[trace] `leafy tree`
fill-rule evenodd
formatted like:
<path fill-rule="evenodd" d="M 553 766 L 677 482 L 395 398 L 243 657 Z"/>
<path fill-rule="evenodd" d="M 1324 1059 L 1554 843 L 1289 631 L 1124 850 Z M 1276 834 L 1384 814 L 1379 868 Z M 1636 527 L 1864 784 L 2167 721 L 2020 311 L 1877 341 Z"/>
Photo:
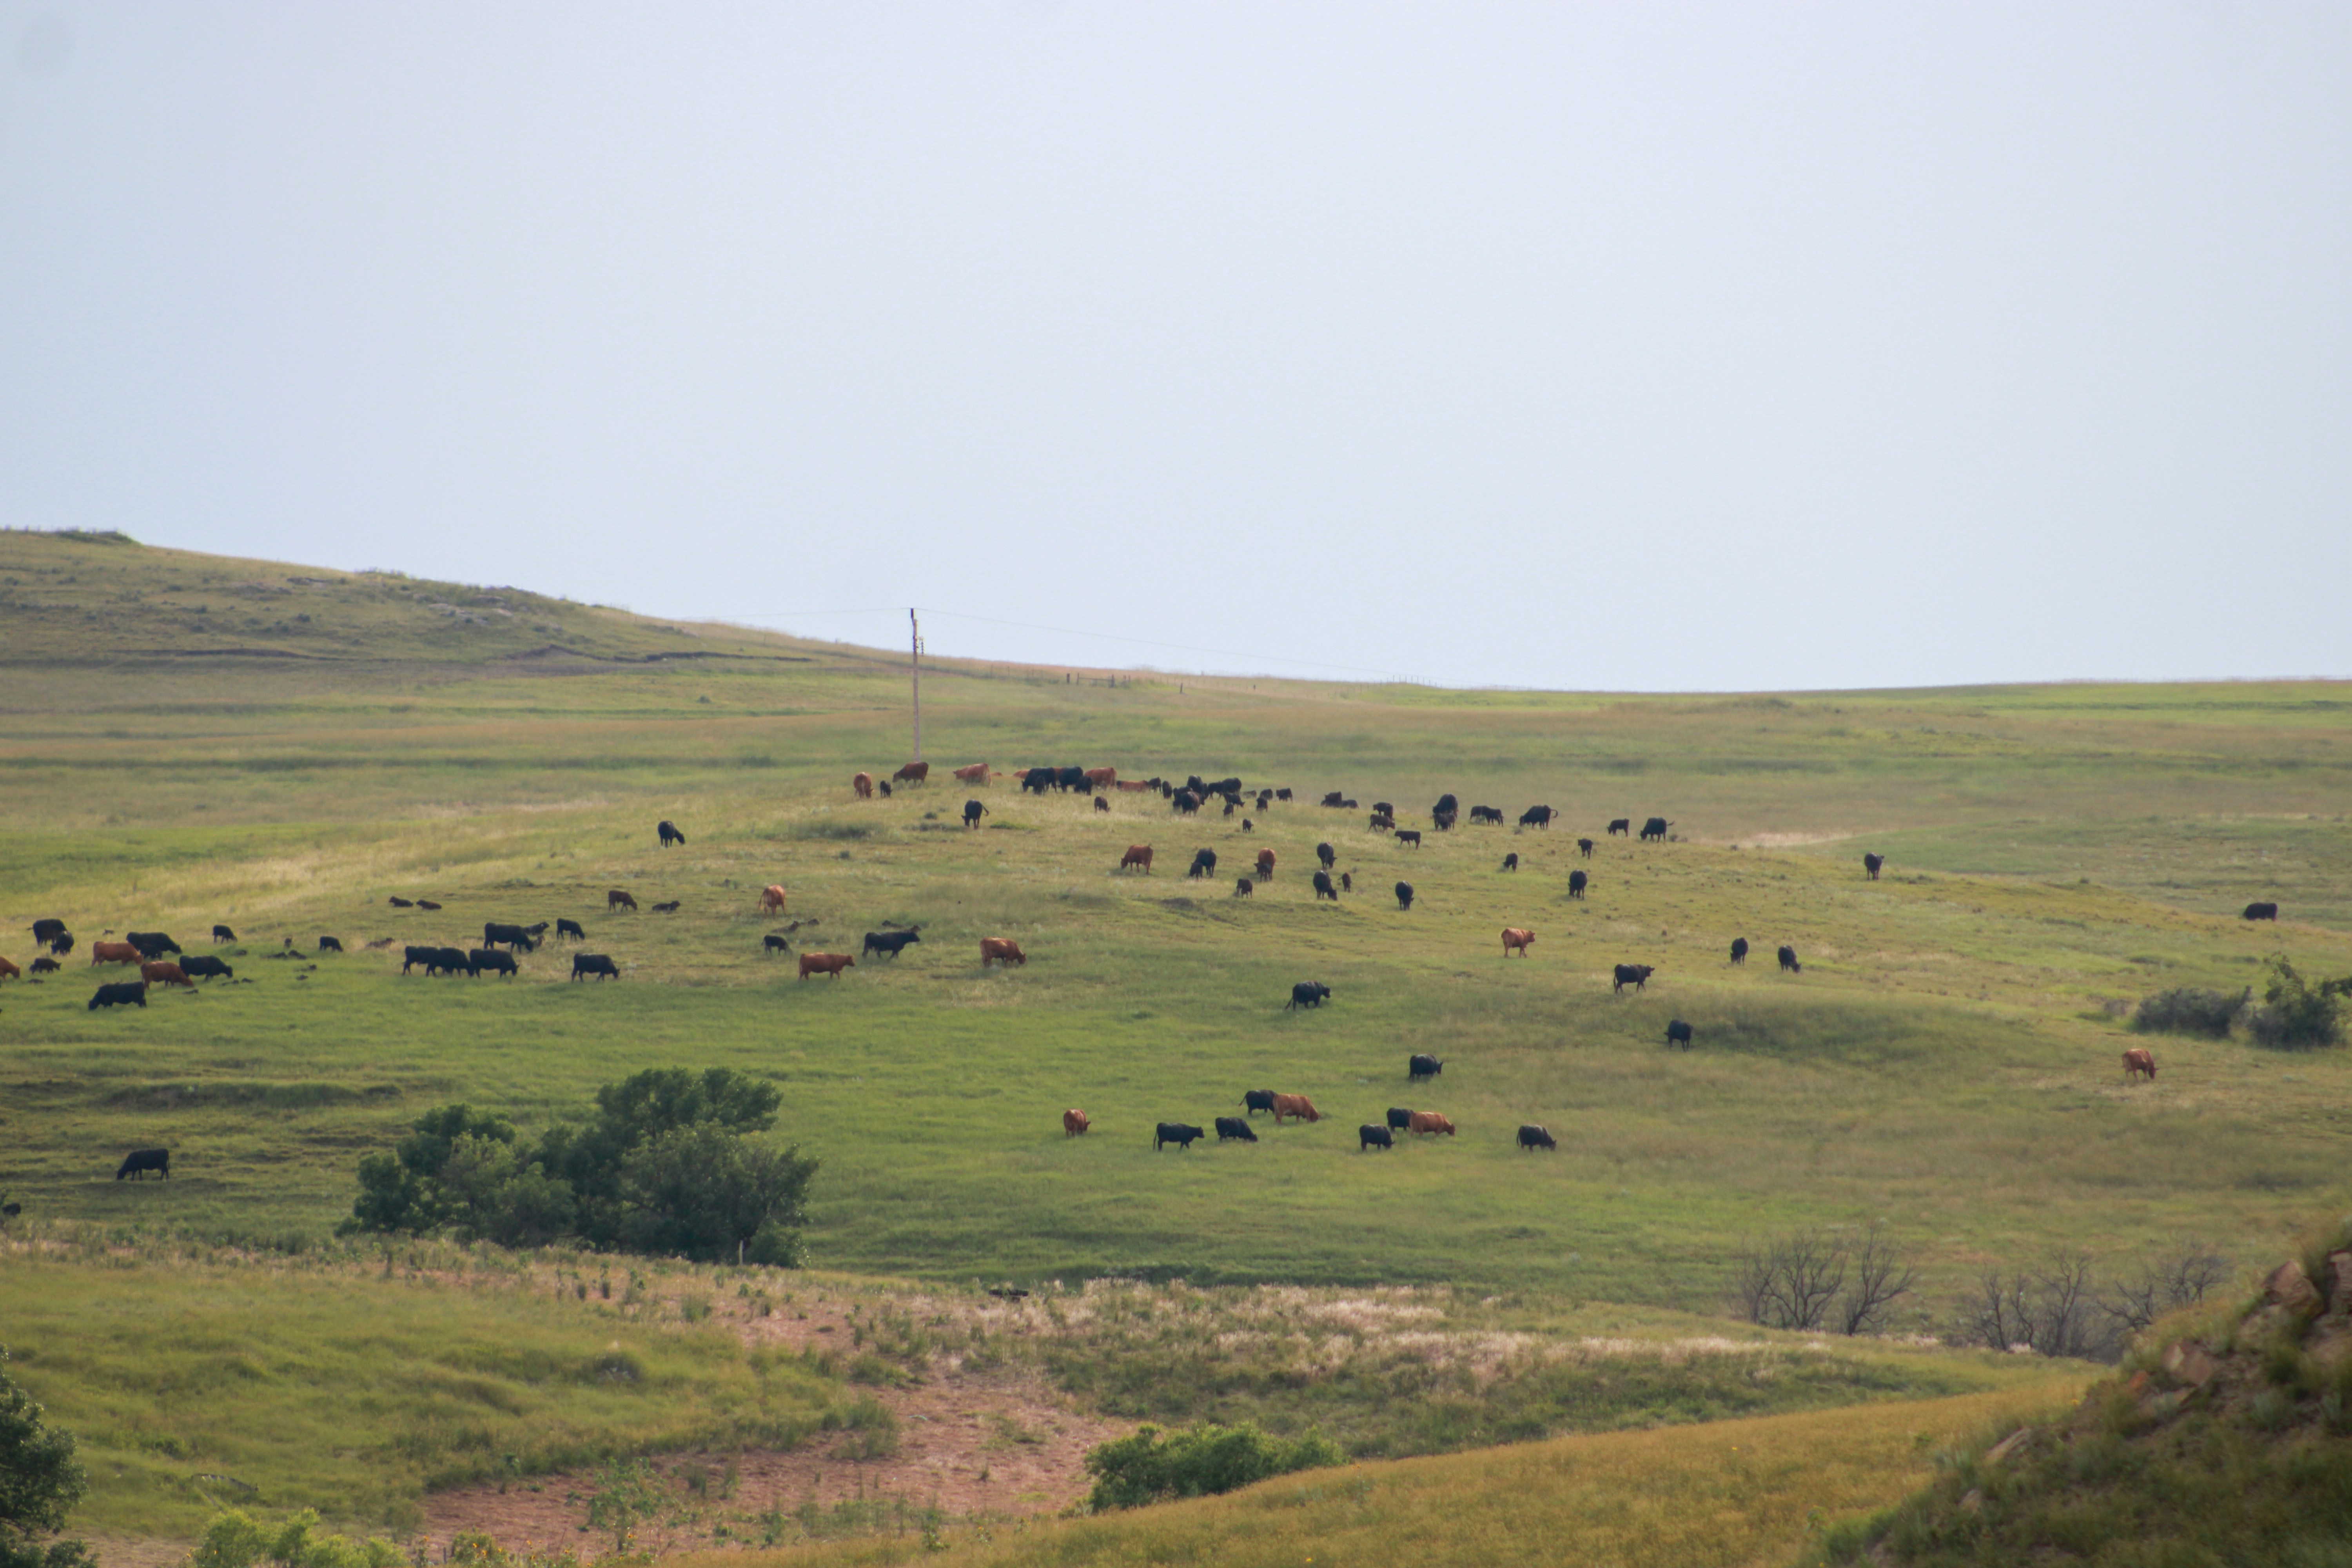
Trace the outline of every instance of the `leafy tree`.
<path fill-rule="evenodd" d="M 305 1510 L 294 1514 L 274 1528 L 242 1511 L 230 1509 L 215 1517 L 190 1559 L 190 1568 L 258 1568 L 266 1563 L 275 1568 L 404 1568 L 405 1560 L 396 1546 L 375 1537 L 355 1542 L 338 1534 L 314 1534 L 320 1519 L 315 1511 Z"/>
<path fill-rule="evenodd" d="M 633 1149 L 623 1162 L 623 1241 L 631 1250 L 710 1261 L 742 1260 L 793 1266 L 800 1261 L 799 1228 L 805 1223 L 805 1195 L 818 1162 L 792 1151 L 761 1146 L 708 1121 L 667 1131 Z"/>
<path fill-rule="evenodd" d="M 737 1135 L 767 1131 L 781 1103 L 781 1091 L 728 1068 L 711 1068 L 698 1074 L 684 1068 L 650 1069 L 597 1090 L 597 1115 L 576 1133 L 568 1129 L 551 1133 L 541 1145 L 541 1162 L 569 1183 L 579 1205 L 579 1233 L 599 1246 L 621 1245 L 624 1222 L 623 1168 L 631 1150 L 667 1132 L 704 1123 Z"/>
<path fill-rule="evenodd" d="M 67 1515 L 87 1491 L 87 1479 L 75 1456 L 75 1441 L 70 1433 L 45 1426 L 42 1409 L 5 1373 L 6 1350 L 0 1348 L 0 1568 L 96 1568 L 88 1549 L 79 1541 L 57 1541 L 42 1546 L 37 1539 L 61 1531 Z"/>
<path fill-rule="evenodd" d="M 1158 1500 L 1223 1493 L 1276 1475 L 1345 1463 L 1345 1455 L 1317 1430 L 1288 1442 L 1268 1436 L 1250 1423 L 1231 1426 L 1204 1422 L 1185 1431 L 1164 1435 L 1157 1426 L 1145 1426 L 1129 1437 L 1096 1447 L 1086 1454 L 1085 1466 L 1097 1479 L 1087 1504 L 1096 1510 L 1142 1506 Z"/>
<path fill-rule="evenodd" d="M 2263 1044 L 2295 1047 L 2326 1047 L 2343 1044 L 2342 1015 L 2344 1006 L 2342 982 L 2325 982 L 2315 985 L 2305 980 L 2282 954 L 2270 959 L 2264 1005 L 2248 1019 L 2251 1031 Z"/>

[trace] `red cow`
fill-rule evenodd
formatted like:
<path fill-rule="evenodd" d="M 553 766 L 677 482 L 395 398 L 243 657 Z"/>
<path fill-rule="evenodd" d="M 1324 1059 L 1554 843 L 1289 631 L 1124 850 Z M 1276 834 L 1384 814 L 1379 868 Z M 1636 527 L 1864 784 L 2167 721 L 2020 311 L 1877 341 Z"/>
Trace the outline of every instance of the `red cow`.
<path fill-rule="evenodd" d="M 960 783 L 986 784 L 992 775 L 989 765 L 985 762 L 954 769 L 954 776 Z"/>
<path fill-rule="evenodd" d="M 2122 1052 L 2122 1060 L 2127 1082 L 2143 1073 L 2151 1083 L 2157 1075 L 2157 1068 L 2151 1051 L 2142 1047 L 2133 1047 Z"/>
<path fill-rule="evenodd" d="M 1084 775 L 1096 790 L 1108 790 L 1117 784 L 1117 771 L 1113 766 L 1085 770 Z"/>
<path fill-rule="evenodd" d="M 194 984 L 177 963 L 165 961 L 143 962 L 140 967 L 142 981 L 152 985 L 176 984 L 194 989 Z"/>
<path fill-rule="evenodd" d="M 624 907 L 635 911 L 638 906 L 633 896 L 625 890 L 612 889 L 607 893 L 608 904 L 608 911 Z"/>
<path fill-rule="evenodd" d="M 1120 792 L 1138 793 L 1150 790 L 1154 787 L 1149 782 L 1118 780 L 1115 782 L 1115 788 Z"/>
<path fill-rule="evenodd" d="M 799 956 L 799 979 L 803 982 L 812 973 L 823 973 L 837 980 L 842 969 L 856 966 L 853 955 L 818 952 L 804 952 Z"/>
<path fill-rule="evenodd" d="M 1153 851 L 1150 845 L 1131 845 L 1126 849 L 1118 868 L 1124 869 L 1129 867 L 1139 867 L 1149 874 L 1152 866 Z"/>
<path fill-rule="evenodd" d="M 892 776 L 892 783 L 903 783 L 920 784 L 926 782 L 929 764 L 926 762 L 916 761 L 903 764 Z"/>
<path fill-rule="evenodd" d="M 851 782 L 854 794 L 856 799 L 870 799 L 874 792 L 874 780 L 869 773 L 860 772 L 854 775 Z"/>
<path fill-rule="evenodd" d="M 21 972 L 17 965 L 5 957 L 0 957 L 0 978 L 21 978 Z"/>
<path fill-rule="evenodd" d="M 1409 1111 L 1407 1131 L 1415 1133 L 1441 1133 L 1450 1136 L 1455 1135 L 1455 1128 L 1449 1119 L 1439 1112 Z"/>
<path fill-rule="evenodd" d="M 1258 850 L 1255 859 L 1255 867 L 1260 879 L 1270 879 L 1274 873 L 1276 860 L 1276 853 L 1269 848 Z"/>
<path fill-rule="evenodd" d="M 1516 950 L 1523 958 L 1537 936 L 1531 930 L 1520 928 L 1505 928 L 1501 934 L 1504 953 L 1507 958 Z"/>
<path fill-rule="evenodd" d="M 992 937 L 982 939 L 981 942 L 982 960 L 983 970 L 993 961 L 1008 965 L 1016 963 L 1025 965 L 1026 957 L 1015 940 Z"/>
<path fill-rule="evenodd" d="M 780 885 L 770 885 L 763 889 L 761 897 L 761 910 L 762 913 L 781 913 L 784 909 L 787 896 L 784 889 Z"/>
<path fill-rule="evenodd" d="M 103 963 L 139 963 L 144 962 L 144 956 L 136 946 L 128 942 L 100 940 L 92 944 L 92 967 Z"/>
<path fill-rule="evenodd" d="M 1273 1097 L 1272 1110 L 1277 1126 L 1286 1116 L 1311 1122 L 1319 1121 L 1320 1115 L 1307 1096 L 1276 1092 Z"/>
<path fill-rule="evenodd" d="M 1062 1118 L 1066 1137 L 1084 1134 L 1090 1130 L 1090 1120 L 1081 1109 L 1066 1109 Z"/>

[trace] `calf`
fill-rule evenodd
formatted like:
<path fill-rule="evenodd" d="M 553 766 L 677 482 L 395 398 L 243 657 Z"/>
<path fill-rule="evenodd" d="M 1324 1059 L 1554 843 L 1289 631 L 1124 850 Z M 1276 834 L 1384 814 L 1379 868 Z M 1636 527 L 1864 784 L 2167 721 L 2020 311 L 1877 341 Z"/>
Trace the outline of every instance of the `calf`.
<path fill-rule="evenodd" d="M 771 932 L 763 935 L 762 942 L 763 951 L 770 955 L 790 951 L 788 942 L 783 936 Z"/>
<path fill-rule="evenodd" d="M 116 1174 L 116 1180 L 143 1180 L 146 1173 L 153 1171 L 163 1179 L 169 1179 L 169 1151 L 158 1148 L 132 1151 L 122 1162 Z"/>
<path fill-rule="evenodd" d="M 1390 1128 L 1384 1125 L 1362 1124 L 1360 1128 L 1360 1153 L 1373 1148 L 1389 1149 L 1393 1148 L 1393 1136 Z"/>
<path fill-rule="evenodd" d="M 1352 893 L 1352 873 L 1343 871 L 1340 876 L 1339 885 L 1342 892 Z"/>
<path fill-rule="evenodd" d="M 858 799 L 870 799 L 874 792 L 874 781 L 870 773 L 860 772 L 853 775 L 851 783 L 855 797 Z"/>
<path fill-rule="evenodd" d="M 555 923 L 555 930 L 559 938 L 567 936 L 584 941 L 584 930 L 579 922 L 566 918 L 559 918 Z"/>
<path fill-rule="evenodd" d="M 1434 1078 L 1442 1073 L 1444 1062 L 1432 1055 L 1416 1053 L 1411 1056 L 1409 1062 L 1409 1081 L 1416 1082 Z"/>
<path fill-rule="evenodd" d="M 183 958 L 179 966 L 186 975 L 192 978 L 234 978 L 233 969 L 219 958 L 208 955 Z"/>
<path fill-rule="evenodd" d="M 2152 1083 L 2157 1076 L 2157 1068 L 2151 1052 L 2144 1047 L 2133 1047 L 2122 1052 L 2122 1061 L 2127 1082 L 2143 1074 Z"/>
<path fill-rule="evenodd" d="M 1728 962 L 1734 965 L 1744 965 L 1749 948 L 1748 941 L 1744 936 L 1734 939 L 1730 945 Z"/>
<path fill-rule="evenodd" d="M 1138 866 L 1148 874 L 1151 868 L 1153 855 L 1152 847 L 1148 845 L 1130 845 L 1126 850 L 1118 868 L 1122 870 Z"/>
<path fill-rule="evenodd" d="M 1312 877 L 1313 894 L 1318 899 L 1328 898 L 1338 902 L 1339 894 L 1328 871 L 1318 870 Z"/>
<path fill-rule="evenodd" d="M 225 924 L 215 924 L 211 935 L 216 944 L 236 942 L 236 939 L 234 930 Z"/>
<path fill-rule="evenodd" d="M 1093 801 L 1093 810 L 1097 813 L 1108 813 L 1111 809 L 1108 798 L 1098 795 Z"/>
<path fill-rule="evenodd" d="M 1508 957 L 1516 951 L 1524 959 L 1537 936 L 1532 930 L 1522 928 L 1505 928 L 1501 934 L 1504 956 Z"/>
<path fill-rule="evenodd" d="M 855 957 L 848 954 L 835 954 L 821 952 L 803 952 L 798 959 L 798 979 L 803 982 L 813 973 L 824 973 L 837 981 L 842 971 L 856 965 Z"/>
<path fill-rule="evenodd" d="M 1251 879 L 1245 877 L 1235 879 L 1234 896 L 1238 898 L 1248 898 L 1254 893 L 1255 884 Z"/>
<path fill-rule="evenodd" d="M 1015 939 L 992 937 L 981 939 L 982 965 L 984 971 L 993 962 L 1005 966 L 1016 964 L 1025 966 L 1026 956 Z"/>
<path fill-rule="evenodd" d="M 1506 855 L 1499 869 L 1504 872 L 1516 872 L 1519 868 L 1519 858 L 1517 852 L 1512 852 Z"/>
<path fill-rule="evenodd" d="M 1791 973 L 1801 973 L 1801 967 L 1793 946 L 1782 945 L 1778 950 L 1778 960 L 1780 970 Z"/>
<path fill-rule="evenodd" d="M 1544 1126 L 1538 1124 L 1523 1124 L 1518 1128 L 1517 1138 L 1517 1147 L 1524 1152 L 1539 1149 L 1556 1151 L 1556 1141 Z"/>
<path fill-rule="evenodd" d="M 1867 879 L 1875 880 L 1879 879 L 1881 870 L 1885 863 L 1885 858 L 1878 854 L 1866 852 L 1863 858 Z"/>
<path fill-rule="evenodd" d="M 1244 817 L 1242 823 L 1242 828 L 1244 833 L 1254 833 L 1254 821 L 1248 817 Z"/>
<path fill-rule="evenodd" d="M 655 912 L 673 913 L 678 910 L 682 905 L 680 900 L 674 900 L 655 903 L 651 907 Z"/>
<path fill-rule="evenodd" d="M 1415 1134 L 1443 1134 L 1448 1136 L 1455 1136 L 1455 1128 L 1449 1119 L 1440 1113 L 1433 1112 L 1413 1111 L 1410 1113 L 1406 1131 Z"/>
<path fill-rule="evenodd" d="M 1665 1029 L 1665 1043 L 1670 1047 L 1679 1046 L 1686 1050 L 1691 1047 L 1693 1037 L 1692 1026 L 1686 1022 L 1679 1019 L 1672 1019 Z"/>
<path fill-rule="evenodd" d="M 1214 872 L 1218 858 L 1213 849 L 1203 847 L 1196 851 L 1187 874 L 1191 877 L 1202 877 Z"/>
<path fill-rule="evenodd" d="M 52 918 L 36 920 L 30 930 L 36 944 L 46 946 L 66 933 L 68 928 L 63 921 Z"/>
<path fill-rule="evenodd" d="M 1594 847 L 1594 841 L 1588 837 L 1579 837 L 1576 842 L 1580 858 L 1591 859 Z"/>
<path fill-rule="evenodd" d="M 428 900 L 420 899 L 415 900 L 415 907 L 425 910 L 437 912 L 443 907 L 440 903 Z"/>
<path fill-rule="evenodd" d="M 1261 1110 L 1272 1111 L 1276 1097 L 1274 1091 L 1259 1090 L 1244 1091 L 1243 1102 L 1246 1112 L 1252 1114 Z"/>
<path fill-rule="evenodd" d="M 1469 816 L 1472 824 L 1488 823 L 1500 826 L 1505 819 L 1501 809 L 1487 805 L 1472 805 Z"/>
<path fill-rule="evenodd" d="M 1287 1117 L 1310 1122 L 1319 1121 L 1321 1116 L 1306 1095 L 1277 1093 L 1273 1096 L 1272 1111 L 1277 1127 Z"/>
<path fill-rule="evenodd" d="M 657 823 L 657 833 L 660 847 L 667 848 L 673 845 L 683 846 L 687 843 L 686 837 L 667 818 Z"/>
<path fill-rule="evenodd" d="M 1255 1142 L 1257 1138 L 1246 1119 L 1220 1116 L 1213 1119 L 1218 1141 L 1238 1140 Z"/>
<path fill-rule="evenodd" d="M 1569 898 L 1575 900 L 1584 900 L 1589 883 L 1588 874 L 1580 868 L 1571 871 L 1569 880 L 1568 889 Z"/>
<path fill-rule="evenodd" d="M 976 829 L 980 825 L 982 816 L 987 815 L 988 809 L 983 803 L 976 798 L 970 798 L 964 803 L 961 813 L 962 825 L 968 829 Z"/>
<path fill-rule="evenodd" d="M 2278 905 L 2273 901 L 2252 902 L 2245 907 L 2242 918 L 2247 921 L 2275 921 L 2278 917 Z"/>
<path fill-rule="evenodd" d="M 1409 882 L 1400 880 L 1394 886 L 1394 892 L 1402 909 L 1410 910 L 1414 896 L 1414 889 Z"/>
<path fill-rule="evenodd" d="M 180 964 L 165 961 L 152 961 L 140 964 L 142 981 L 152 985 L 166 985 L 176 984 L 194 990 L 194 984 Z"/>
<path fill-rule="evenodd" d="M 1612 819 L 1608 825 L 1606 833 L 1610 836 L 1628 835 L 1631 831 L 1631 823 L 1629 818 Z"/>
<path fill-rule="evenodd" d="M 101 1007 L 111 1007 L 122 1005 L 135 1005 L 144 1009 L 146 1003 L 146 985 L 144 982 L 103 983 L 89 1003 L 87 1010 L 94 1012 Z"/>
<path fill-rule="evenodd" d="M 1160 1122 L 1156 1127 L 1153 1146 L 1156 1152 L 1168 1143 L 1175 1143 L 1181 1151 L 1189 1149 L 1192 1142 L 1205 1135 L 1200 1127 L 1181 1123 Z"/>
<path fill-rule="evenodd" d="M 762 889 L 760 899 L 760 910 L 762 914 L 781 914 L 784 910 L 788 896 L 785 889 L 781 884 L 769 884 Z"/>
<path fill-rule="evenodd" d="M 1322 1002 L 1333 994 L 1329 985 L 1318 982 L 1301 982 L 1294 984 L 1290 999 L 1284 1010 L 1289 1010 L 1300 1007 L 1319 1007 Z"/>
<path fill-rule="evenodd" d="M 602 978 L 619 978 L 618 970 L 609 956 L 601 954 L 577 953 L 573 958 L 571 979 L 578 981 L 590 974 Z"/>
<path fill-rule="evenodd" d="M 1548 830 L 1549 824 L 1559 814 L 1548 805 L 1532 805 L 1519 816 L 1518 823 L 1520 826 L 1532 826 Z"/>
<path fill-rule="evenodd" d="M 1081 1110 L 1073 1108 L 1065 1110 L 1062 1119 L 1066 1138 L 1087 1133 L 1090 1129 L 1090 1118 Z"/>
<path fill-rule="evenodd" d="M 1643 964 L 1621 964 L 1614 965 L 1612 978 L 1612 994 L 1621 993 L 1624 986 L 1631 984 L 1639 992 L 1645 989 L 1646 981 L 1655 971 L 1654 966 Z"/>
<path fill-rule="evenodd" d="M 1403 1130 L 1409 1127 L 1412 1113 L 1409 1109 L 1391 1107 L 1385 1112 L 1387 1126 L 1394 1130 Z"/>
<path fill-rule="evenodd" d="M 1422 842 L 1422 833 L 1417 830 L 1400 830 L 1394 835 L 1398 842 L 1418 848 Z"/>
<path fill-rule="evenodd" d="M 510 952 L 484 948 L 472 950 L 467 953 L 467 967 L 470 974 L 478 976 L 485 970 L 495 971 L 511 979 L 519 971 L 517 961 Z"/>
<path fill-rule="evenodd" d="M 637 910 L 638 906 L 633 896 L 625 890 L 612 889 L 607 892 L 607 901 L 608 912 L 617 909 L 625 908 L 633 911 Z"/>
<path fill-rule="evenodd" d="M 394 895 L 388 898 L 387 901 L 390 906 L 399 908 L 415 908 L 414 900 Z"/>
<path fill-rule="evenodd" d="M 30 973 L 37 975 L 59 973 L 62 967 L 54 957 L 41 956 L 34 959 L 28 966 Z"/>
<path fill-rule="evenodd" d="M 866 932 L 860 951 L 861 955 L 878 954 L 895 959 L 907 945 L 919 942 L 919 933 L 913 930 Z"/>

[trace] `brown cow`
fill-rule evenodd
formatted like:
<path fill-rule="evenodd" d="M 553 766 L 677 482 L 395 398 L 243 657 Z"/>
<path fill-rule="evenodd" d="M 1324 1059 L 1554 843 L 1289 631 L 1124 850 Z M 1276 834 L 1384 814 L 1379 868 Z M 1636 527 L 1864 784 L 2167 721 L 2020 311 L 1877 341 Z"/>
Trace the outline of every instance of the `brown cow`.
<path fill-rule="evenodd" d="M 1436 1112 L 1409 1111 L 1407 1131 L 1415 1133 L 1442 1133 L 1452 1137 L 1455 1132 L 1455 1127 L 1447 1117 Z"/>
<path fill-rule="evenodd" d="M 1115 786 L 1119 792 L 1137 793 L 1151 790 L 1154 786 L 1147 781 L 1115 781 Z"/>
<path fill-rule="evenodd" d="M 812 973 L 823 973 L 837 980 L 843 968 L 856 966 L 853 955 L 818 952 L 803 952 L 799 958 L 799 979 L 803 982 Z"/>
<path fill-rule="evenodd" d="M 1117 770 L 1113 766 L 1085 770 L 1084 775 L 1096 790 L 1108 790 L 1117 784 Z"/>
<path fill-rule="evenodd" d="M 871 799 L 874 790 L 874 780 L 869 773 L 860 772 L 854 775 L 851 782 L 854 794 L 856 799 Z"/>
<path fill-rule="evenodd" d="M 177 963 L 165 961 L 143 962 L 140 967 L 142 981 L 152 985 L 176 984 L 194 989 L 194 984 Z"/>
<path fill-rule="evenodd" d="M 638 906 L 633 896 L 625 890 L 612 889 L 607 893 L 608 911 L 624 907 L 635 911 Z"/>
<path fill-rule="evenodd" d="M 1066 1137 L 1084 1134 L 1090 1130 L 1090 1120 L 1082 1110 L 1073 1108 L 1065 1110 L 1062 1118 Z"/>
<path fill-rule="evenodd" d="M 915 784 L 926 783 L 929 763 L 918 761 L 903 764 L 892 776 L 892 783 L 902 782 Z"/>
<path fill-rule="evenodd" d="M 992 775 L 989 765 L 985 762 L 954 769 L 954 777 L 961 783 L 987 784 Z"/>
<path fill-rule="evenodd" d="M 763 889 L 761 897 L 761 910 L 763 914 L 772 912 L 780 913 L 784 910 L 787 897 L 785 889 L 780 885 L 772 884 Z"/>
<path fill-rule="evenodd" d="M 93 942 L 91 964 L 95 966 L 103 963 L 139 963 L 144 962 L 144 956 L 136 946 L 126 942 L 111 942 L 101 940 Z"/>
<path fill-rule="evenodd" d="M 2151 1051 L 2142 1047 L 2133 1047 L 2122 1052 L 2122 1061 L 2127 1081 L 2143 1073 L 2152 1083 L 2158 1071 Z"/>
<path fill-rule="evenodd" d="M 1320 1115 L 1307 1096 L 1276 1092 L 1273 1097 L 1272 1110 L 1277 1126 L 1287 1116 L 1309 1122 L 1319 1121 Z"/>
<path fill-rule="evenodd" d="M 1269 879 L 1274 874 L 1276 859 L 1276 852 L 1269 848 L 1258 850 L 1255 859 L 1256 871 L 1261 879 Z"/>
<path fill-rule="evenodd" d="M 982 968 L 987 969 L 992 960 L 1007 965 L 1017 963 L 1025 965 L 1026 958 L 1017 942 L 1012 939 L 990 937 L 982 939 L 981 947 Z"/>
<path fill-rule="evenodd" d="M 1520 928 L 1505 928 L 1501 934 L 1504 953 L 1507 958 L 1516 950 L 1523 958 L 1536 938 L 1536 933 L 1530 930 Z"/>
<path fill-rule="evenodd" d="M 1148 873 L 1151 870 L 1153 849 L 1150 845 L 1130 845 L 1125 852 L 1118 868 L 1125 869 L 1131 866 L 1139 866 Z"/>
<path fill-rule="evenodd" d="M 5 957 L 0 957 L 0 978 L 21 978 L 21 972 L 17 965 Z"/>

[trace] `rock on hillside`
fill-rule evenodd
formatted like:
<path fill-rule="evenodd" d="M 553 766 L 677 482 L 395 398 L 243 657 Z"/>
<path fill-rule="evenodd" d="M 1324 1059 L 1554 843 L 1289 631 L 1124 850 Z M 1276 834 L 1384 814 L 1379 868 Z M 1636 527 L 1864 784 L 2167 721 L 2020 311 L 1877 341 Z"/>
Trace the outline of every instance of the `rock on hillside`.
<path fill-rule="evenodd" d="M 2316 1563 L 2352 1561 L 2352 1218 L 2325 1244 L 2272 1271 L 2254 1300 L 2175 1315 L 2148 1330 L 2116 1376 L 2095 1386 L 2075 1411 L 1948 1457 L 1943 1476 L 1925 1492 L 1877 1517 L 1834 1530 L 1807 1561 L 1857 1565 L 2068 1563 L 2157 1564 Z"/>

